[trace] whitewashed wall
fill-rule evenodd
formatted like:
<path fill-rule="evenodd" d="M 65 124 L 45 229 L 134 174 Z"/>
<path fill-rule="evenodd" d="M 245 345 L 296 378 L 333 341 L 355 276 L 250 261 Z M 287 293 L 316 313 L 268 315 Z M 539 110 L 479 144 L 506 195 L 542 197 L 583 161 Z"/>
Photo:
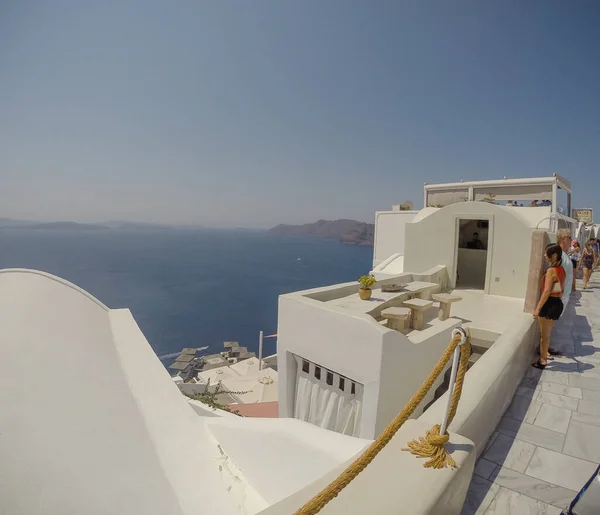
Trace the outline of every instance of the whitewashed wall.
<path fill-rule="evenodd" d="M 418 211 L 381 211 L 376 213 L 375 220 L 375 231 L 374 252 L 373 267 L 375 267 L 394 254 L 403 254 L 405 249 L 405 225 L 413 220 Z"/>
<path fill-rule="evenodd" d="M 529 263 L 531 228 L 513 212 L 523 208 L 509 208 L 481 202 L 466 202 L 452 205 L 433 212 L 416 223 L 409 223 L 406 227 L 406 248 L 404 262 L 404 270 L 413 273 L 440 265 L 447 266 L 452 285 L 456 276 L 454 272 L 457 254 L 458 220 L 468 218 L 488 219 L 490 223 L 488 251 L 491 255 L 486 294 L 524 298 L 526 292 Z"/>

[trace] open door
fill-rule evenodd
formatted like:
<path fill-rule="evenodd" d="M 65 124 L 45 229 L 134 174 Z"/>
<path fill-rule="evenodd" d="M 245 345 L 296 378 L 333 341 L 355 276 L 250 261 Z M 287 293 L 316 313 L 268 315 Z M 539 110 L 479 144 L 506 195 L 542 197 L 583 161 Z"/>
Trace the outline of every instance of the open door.
<path fill-rule="evenodd" d="M 461 219 L 459 221 L 456 279 L 456 288 L 463 288 L 481 290 L 485 290 L 485 286 L 487 273 L 488 249 L 489 229 L 489 220 Z"/>

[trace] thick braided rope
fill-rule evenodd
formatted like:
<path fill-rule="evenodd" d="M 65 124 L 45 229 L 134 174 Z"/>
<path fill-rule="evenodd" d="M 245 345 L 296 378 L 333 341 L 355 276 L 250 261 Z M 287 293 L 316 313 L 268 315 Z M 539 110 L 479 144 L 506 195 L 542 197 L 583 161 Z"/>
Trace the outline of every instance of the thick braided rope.
<path fill-rule="evenodd" d="M 461 340 L 461 334 L 456 334 L 446 349 L 436 365 L 419 389 L 408 402 L 402 410 L 371 445 L 331 483 L 301 507 L 294 515 L 314 515 L 321 511 L 323 507 L 333 499 L 370 464 L 380 451 L 385 447 L 427 394 L 438 377 L 450 359 L 455 349 Z M 460 394 L 458 380 L 460 376 L 460 389 L 462 389 L 462 382 L 465 374 L 459 372 L 456 383 L 457 401 Z M 453 417 L 456 410 L 454 409 Z"/>
<path fill-rule="evenodd" d="M 440 425 L 436 424 L 431 430 L 427 431 L 425 436 L 407 443 L 408 448 L 402 450 L 411 452 L 414 455 L 421 458 L 429 458 L 424 467 L 437 469 L 447 467 L 456 467 L 456 463 L 447 451 L 445 445 L 449 439 L 449 433 L 440 434 Z M 468 365 L 470 354 L 470 337 L 469 336 L 461 349 L 460 361 L 453 392 L 446 426 L 448 427 L 454 418 L 457 410 Z"/>

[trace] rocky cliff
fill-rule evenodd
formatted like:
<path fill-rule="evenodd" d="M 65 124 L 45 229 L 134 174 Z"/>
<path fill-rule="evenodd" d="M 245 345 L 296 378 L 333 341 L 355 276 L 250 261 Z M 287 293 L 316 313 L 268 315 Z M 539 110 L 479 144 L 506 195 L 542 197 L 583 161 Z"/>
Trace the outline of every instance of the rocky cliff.
<path fill-rule="evenodd" d="M 281 224 L 269 230 L 270 233 L 280 235 L 301 235 L 316 236 L 331 239 L 335 239 L 344 243 L 369 246 L 372 246 L 374 241 L 374 224 L 345 219 L 331 221 L 325 220 L 320 220 L 314 223 L 299 225 L 289 225 Z"/>

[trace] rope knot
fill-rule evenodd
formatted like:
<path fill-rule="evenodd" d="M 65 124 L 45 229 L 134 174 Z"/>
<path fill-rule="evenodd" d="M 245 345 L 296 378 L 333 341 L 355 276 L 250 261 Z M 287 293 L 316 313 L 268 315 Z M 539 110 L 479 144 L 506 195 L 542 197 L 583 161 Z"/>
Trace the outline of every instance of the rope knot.
<path fill-rule="evenodd" d="M 430 458 L 423 466 L 427 468 L 431 467 L 437 469 L 449 466 L 452 468 L 456 467 L 456 463 L 447 451 L 445 445 L 449 440 L 449 436 L 447 432 L 444 434 L 440 434 L 440 425 L 436 424 L 430 430 L 426 431 L 425 437 L 419 437 L 418 440 L 414 440 L 408 443 L 408 447 L 401 450 L 408 451 L 412 454 L 420 458 Z"/>

